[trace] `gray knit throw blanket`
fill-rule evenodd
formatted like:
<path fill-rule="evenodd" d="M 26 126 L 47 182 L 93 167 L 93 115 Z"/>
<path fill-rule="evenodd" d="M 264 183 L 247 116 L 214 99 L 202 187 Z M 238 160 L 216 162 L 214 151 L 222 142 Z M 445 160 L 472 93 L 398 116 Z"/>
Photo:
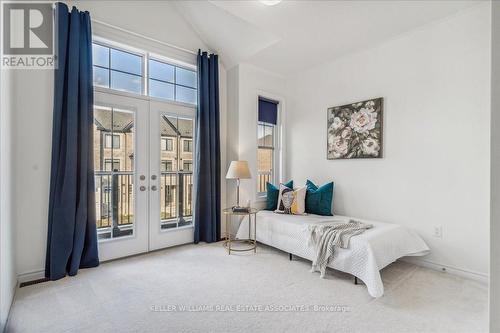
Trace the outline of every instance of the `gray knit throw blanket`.
<path fill-rule="evenodd" d="M 363 223 L 358 221 L 351 220 L 346 223 L 324 224 L 315 224 L 308 227 L 309 236 L 308 239 L 308 245 L 313 245 L 315 250 L 315 257 L 312 263 L 312 267 L 311 272 L 320 271 L 320 278 L 324 278 L 325 272 L 330 259 L 333 258 L 335 247 L 348 248 L 349 244 L 350 238 L 356 235 L 363 233 L 364 231 L 373 227 L 372 225 Z"/>

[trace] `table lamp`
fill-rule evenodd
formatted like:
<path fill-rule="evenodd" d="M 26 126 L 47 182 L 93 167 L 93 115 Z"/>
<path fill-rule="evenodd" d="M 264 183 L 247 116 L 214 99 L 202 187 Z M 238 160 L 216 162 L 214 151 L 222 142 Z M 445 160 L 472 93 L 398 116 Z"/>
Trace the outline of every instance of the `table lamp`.
<path fill-rule="evenodd" d="M 237 206 L 232 208 L 241 208 L 239 202 L 239 193 L 240 179 L 249 179 L 251 178 L 251 174 L 248 166 L 248 162 L 246 161 L 232 161 L 230 165 L 226 175 L 226 179 L 237 179 Z"/>

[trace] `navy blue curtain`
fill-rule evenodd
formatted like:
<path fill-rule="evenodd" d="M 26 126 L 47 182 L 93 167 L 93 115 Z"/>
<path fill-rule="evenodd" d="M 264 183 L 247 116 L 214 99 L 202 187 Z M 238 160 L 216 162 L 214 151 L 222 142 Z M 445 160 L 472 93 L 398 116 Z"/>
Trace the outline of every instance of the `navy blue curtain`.
<path fill-rule="evenodd" d="M 221 206 L 220 151 L 219 96 L 218 56 L 213 54 L 209 55 L 205 52 L 198 51 L 198 100 L 196 130 L 196 173 L 195 182 L 196 191 L 194 215 L 195 228 L 194 233 L 195 244 L 201 241 L 208 242 L 215 242 L 220 239 L 221 229 Z"/>
<path fill-rule="evenodd" d="M 75 275 L 79 268 L 95 267 L 99 265 L 95 214 L 93 150 L 93 115 L 92 38 L 90 17 L 88 12 L 79 12 L 74 6 L 70 13 L 66 4 L 56 3 L 57 43 L 56 57 L 58 66 L 55 71 L 54 86 L 52 149 L 48 227 L 48 232 L 45 273 L 47 278 L 54 280 L 68 275 Z"/>

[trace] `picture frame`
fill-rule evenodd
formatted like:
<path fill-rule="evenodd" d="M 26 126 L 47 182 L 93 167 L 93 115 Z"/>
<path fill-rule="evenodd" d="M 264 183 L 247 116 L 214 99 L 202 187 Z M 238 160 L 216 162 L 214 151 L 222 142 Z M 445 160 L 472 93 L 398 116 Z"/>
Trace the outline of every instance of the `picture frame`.
<path fill-rule="evenodd" d="M 327 160 L 344 159 L 373 158 L 382 158 L 383 154 L 383 117 L 384 101 L 383 96 L 354 103 L 331 107 L 327 109 Z"/>

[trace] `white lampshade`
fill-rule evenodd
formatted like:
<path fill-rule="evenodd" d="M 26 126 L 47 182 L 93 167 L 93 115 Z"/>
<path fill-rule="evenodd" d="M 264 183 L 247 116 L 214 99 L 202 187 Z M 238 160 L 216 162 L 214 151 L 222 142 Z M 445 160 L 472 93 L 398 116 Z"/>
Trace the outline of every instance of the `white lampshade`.
<path fill-rule="evenodd" d="M 230 165 L 226 175 L 226 179 L 249 179 L 251 178 L 251 174 L 248 165 L 247 161 L 232 161 Z"/>

